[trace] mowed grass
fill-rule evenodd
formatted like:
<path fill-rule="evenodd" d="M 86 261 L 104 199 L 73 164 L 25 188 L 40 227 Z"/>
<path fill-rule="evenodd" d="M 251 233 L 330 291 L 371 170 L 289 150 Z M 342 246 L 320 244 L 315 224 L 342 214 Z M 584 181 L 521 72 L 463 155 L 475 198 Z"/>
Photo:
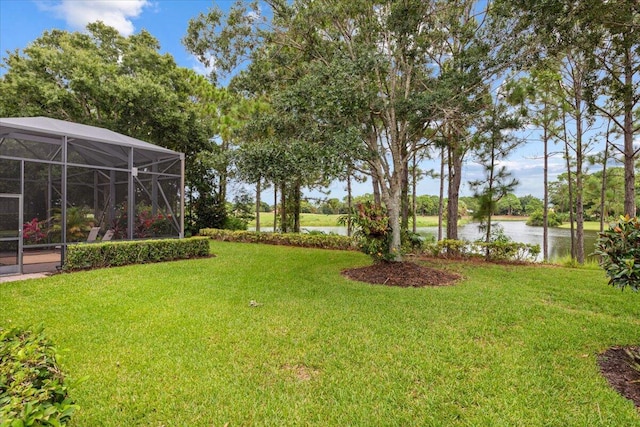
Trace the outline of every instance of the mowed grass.
<path fill-rule="evenodd" d="M 316 214 L 304 213 L 300 215 L 300 223 L 302 228 L 314 226 L 321 227 L 334 227 L 339 226 L 338 220 L 343 215 L 323 214 Z M 261 230 L 269 230 L 273 228 L 274 214 L 273 212 L 264 212 L 260 214 Z M 418 227 L 430 227 L 438 225 L 438 216 L 418 216 L 416 222 Z M 249 227 L 255 227 L 256 221 L 254 220 L 249 223 Z"/>
<path fill-rule="evenodd" d="M 585 221 L 584 224 L 584 230 L 589 231 L 599 231 L 600 229 L 600 225 L 599 221 Z M 570 222 L 564 222 L 563 224 L 559 226 L 559 228 L 568 229 L 572 228 Z M 609 228 L 609 222 L 605 222 L 604 226 L 605 230 Z M 574 227 L 575 229 L 575 225 L 574 223 Z"/>
<path fill-rule="evenodd" d="M 457 426 L 640 426 L 640 418 L 632 403 L 610 389 L 595 363 L 597 354 L 613 345 L 639 344 L 640 295 L 610 288 L 602 272 L 554 267 L 533 267 L 432 261 L 431 266 L 460 272 L 465 278 L 454 286 L 417 289 L 392 288 L 348 281 L 339 274 L 345 268 L 366 265 L 369 259 L 359 253 L 219 242 L 212 242 L 215 258 L 97 270 L 0 285 L 0 325 L 45 323 L 47 334 L 63 352 L 62 368 L 74 378 L 88 377 L 70 391 L 81 407 L 70 426 L 376 425 Z M 252 300 L 262 305 L 250 306 Z"/>

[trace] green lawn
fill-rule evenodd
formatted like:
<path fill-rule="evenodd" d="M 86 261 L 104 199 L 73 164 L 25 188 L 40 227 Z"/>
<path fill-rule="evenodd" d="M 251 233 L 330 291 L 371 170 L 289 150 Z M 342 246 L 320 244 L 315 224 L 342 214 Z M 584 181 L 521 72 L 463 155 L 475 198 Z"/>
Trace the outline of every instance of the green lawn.
<path fill-rule="evenodd" d="M 600 229 L 600 225 L 599 221 L 585 221 L 584 224 L 584 230 L 591 231 L 599 231 Z M 570 222 L 566 222 L 559 226 L 559 228 L 567 229 L 570 229 Z M 605 229 L 608 229 L 609 225 L 606 221 L 605 224 Z"/>
<path fill-rule="evenodd" d="M 72 377 L 88 379 L 71 390 L 81 409 L 72 420 L 71 426 L 213 426 L 268 425 L 569 426 L 640 426 L 640 418 L 632 403 L 611 390 L 599 372 L 595 355 L 613 345 L 638 344 L 640 320 L 640 295 L 610 288 L 602 272 L 551 267 L 529 267 L 436 262 L 436 266 L 460 272 L 466 278 L 455 286 L 418 289 L 391 288 L 347 281 L 340 274 L 341 269 L 368 264 L 368 259 L 359 253 L 220 242 L 212 242 L 215 258 L 99 270 L 0 285 L 0 325 L 45 323 L 48 336 L 64 351 L 62 366 Z M 263 305 L 251 308 L 251 299 Z"/>
<path fill-rule="evenodd" d="M 343 215 L 312 214 L 307 213 L 303 213 L 300 217 L 301 228 L 313 226 L 328 227 L 339 226 L 338 219 Z M 266 230 L 273 229 L 274 212 L 260 213 L 261 229 Z M 438 216 L 419 216 L 416 221 L 418 227 L 438 226 Z M 255 227 L 255 220 L 249 223 L 249 227 Z"/>

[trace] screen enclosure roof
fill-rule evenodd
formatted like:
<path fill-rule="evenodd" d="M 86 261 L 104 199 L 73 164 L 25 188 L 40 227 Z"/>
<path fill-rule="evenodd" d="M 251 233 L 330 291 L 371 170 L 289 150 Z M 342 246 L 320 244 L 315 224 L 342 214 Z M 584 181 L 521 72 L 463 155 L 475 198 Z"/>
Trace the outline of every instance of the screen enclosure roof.
<path fill-rule="evenodd" d="M 17 117 L 13 118 L 0 118 L 0 138 L 11 138 L 21 140 L 32 138 L 42 142 L 47 141 L 54 144 L 60 144 L 63 137 L 67 137 L 68 140 L 80 145 L 87 144 L 91 146 L 102 145 L 103 149 L 109 146 L 116 146 L 126 148 L 132 148 L 146 157 L 148 161 L 159 161 L 178 156 L 182 158 L 184 154 L 103 128 L 45 117 Z"/>

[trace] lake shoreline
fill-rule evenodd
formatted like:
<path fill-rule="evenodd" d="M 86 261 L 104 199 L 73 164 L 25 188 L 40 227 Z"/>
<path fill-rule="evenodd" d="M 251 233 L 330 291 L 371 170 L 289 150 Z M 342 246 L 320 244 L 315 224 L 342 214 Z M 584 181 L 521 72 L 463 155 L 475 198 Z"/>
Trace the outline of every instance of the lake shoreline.
<path fill-rule="evenodd" d="M 516 242 L 542 245 L 543 227 L 525 225 L 527 220 L 522 217 L 518 220 L 512 218 L 506 219 L 499 217 L 494 223 L 499 225 L 507 236 Z M 553 227 L 548 229 L 549 241 L 549 259 L 560 259 L 570 254 L 570 229 L 566 228 Z M 469 222 L 458 227 L 458 239 L 463 240 L 473 241 L 485 238 L 483 234 L 479 229 L 479 222 Z M 304 225 L 300 226 L 302 232 L 321 232 L 329 234 L 347 235 L 347 227 L 334 225 Z M 599 232 L 592 230 L 585 230 L 585 255 L 589 258 L 594 258 L 589 256 L 593 253 L 596 240 Z M 417 226 L 417 233 L 435 239 L 438 233 L 438 229 L 437 225 Z M 261 231 L 269 232 L 273 230 L 272 224 L 261 227 Z M 542 260 L 541 254 L 538 261 Z M 255 230 L 255 226 L 249 228 Z"/>

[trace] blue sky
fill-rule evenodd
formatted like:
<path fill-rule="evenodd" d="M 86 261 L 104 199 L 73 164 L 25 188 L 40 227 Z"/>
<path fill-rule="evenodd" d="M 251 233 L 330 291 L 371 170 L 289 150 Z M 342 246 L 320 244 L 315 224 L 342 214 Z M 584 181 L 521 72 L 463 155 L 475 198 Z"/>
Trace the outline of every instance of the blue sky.
<path fill-rule="evenodd" d="M 80 31 L 89 23 L 99 19 L 116 28 L 125 36 L 145 29 L 159 40 L 162 52 L 171 53 L 179 65 L 204 72 L 203 68 L 192 55 L 187 52 L 180 41 L 185 34 L 189 20 L 215 4 L 225 10 L 234 1 L 187 0 L 0 0 L 0 50 L 4 58 L 5 52 L 23 48 L 46 30 L 57 29 Z M 514 153 L 504 164 L 521 183 L 515 191 L 518 196 L 530 194 L 542 198 L 542 144 L 536 140 L 536 131 L 528 131 L 526 135 L 532 140 Z M 463 174 L 462 195 L 471 195 L 467 182 L 480 177 L 480 167 L 468 158 Z M 438 194 L 439 183 L 435 180 L 426 178 L 419 182 L 418 194 Z M 564 162 L 560 156 L 550 160 L 550 180 L 564 171 Z M 330 197 L 342 198 L 346 194 L 345 183 L 337 182 L 332 184 Z M 355 184 L 355 193 L 371 192 L 369 183 Z M 437 161 L 423 163 L 422 168 L 440 170 Z M 314 196 L 326 196 L 313 192 Z"/>
<path fill-rule="evenodd" d="M 87 23 L 100 20 L 116 28 L 125 36 L 145 29 L 160 41 L 161 51 L 172 54 L 179 65 L 191 68 L 197 67 L 198 63 L 186 50 L 181 43 L 190 19 L 205 11 L 215 3 L 210 0 L 102 0 L 0 0 L 0 50 L 4 58 L 6 51 L 24 47 L 39 36 L 46 30 L 61 29 L 72 31 L 82 31 Z M 221 8 L 228 7 L 233 1 L 216 1 Z"/>

